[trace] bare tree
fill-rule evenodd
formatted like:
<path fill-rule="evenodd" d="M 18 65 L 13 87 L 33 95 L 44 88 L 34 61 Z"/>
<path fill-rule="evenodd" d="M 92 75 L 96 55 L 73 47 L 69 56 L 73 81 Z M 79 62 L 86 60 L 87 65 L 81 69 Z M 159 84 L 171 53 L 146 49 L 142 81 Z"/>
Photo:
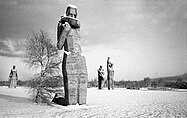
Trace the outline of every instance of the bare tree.
<path fill-rule="evenodd" d="M 52 42 L 47 32 L 40 30 L 38 33 L 34 32 L 33 31 L 30 35 L 29 34 L 25 43 L 25 53 L 23 62 L 25 62 L 29 68 L 33 68 L 38 69 L 41 71 L 39 73 L 35 74 L 33 78 L 32 78 L 29 83 L 30 91 L 31 93 L 32 91 L 33 99 L 36 103 L 42 103 L 40 102 L 48 103 L 49 101 L 48 97 L 49 98 L 51 98 L 51 92 L 54 92 L 52 88 L 62 85 L 62 76 L 60 76 L 59 71 L 60 70 L 59 65 L 61 63 L 61 59 L 58 53 L 58 49 L 56 47 Z"/>

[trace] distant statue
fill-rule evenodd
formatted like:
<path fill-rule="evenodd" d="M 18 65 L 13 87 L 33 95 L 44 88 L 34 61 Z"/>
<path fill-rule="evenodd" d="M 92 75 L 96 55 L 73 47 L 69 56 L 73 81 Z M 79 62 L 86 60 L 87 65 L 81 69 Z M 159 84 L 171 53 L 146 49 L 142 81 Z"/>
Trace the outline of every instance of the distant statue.
<path fill-rule="evenodd" d="M 77 18 L 77 7 L 73 5 L 69 5 L 66 10 L 66 14 L 62 15 L 61 18 L 58 23 L 57 32 L 57 48 L 60 50 L 64 50 L 63 60 L 62 65 L 62 70 L 64 85 L 65 96 L 65 100 L 67 103 L 67 105 L 80 104 L 86 104 L 87 92 L 87 83 L 88 77 L 87 70 L 86 61 L 85 57 L 81 55 L 82 52 L 80 43 L 81 39 L 80 32 L 80 24 L 78 19 Z"/>
<path fill-rule="evenodd" d="M 108 86 L 108 90 L 110 90 L 110 88 L 114 89 L 114 79 L 113 81 L 114 77 L 114 74 L 113 63 L 110 62 L 110 57 L 108 57 L 107 62 L 107 74 Z"/>
<path fill-rule="evenodd" d="M 98 71 L 98 89 L 102 89 L 103 88 L 104 78 L 105 80 L 104 70 L 101 65 L 97 71 Z"/>
<path fill-rule="evenodd" d="M 11 71 L 9 75 L 9 88 L 16 88 L 17 87 L 17 83 L 18 77 L 17 71 L 15 66 L 14 65 L 12 70 L 11 68 Z"/>

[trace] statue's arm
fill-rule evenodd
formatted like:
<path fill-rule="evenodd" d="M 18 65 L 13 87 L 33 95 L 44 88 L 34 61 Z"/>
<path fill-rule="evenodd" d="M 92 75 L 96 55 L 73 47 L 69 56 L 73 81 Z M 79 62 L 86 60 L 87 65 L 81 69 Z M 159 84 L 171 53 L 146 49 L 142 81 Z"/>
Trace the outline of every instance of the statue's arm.
<path fill-rule="evenodd" d="M 11 69 L 9 76 L 10 79 L 12 76 L 12 71 Z"/>
<path fill-rule="evenodd" d="M 58 24 L 57 31 L 57 48 L 60 50 L 62 50 L 63 47 L 67 36 L 70 29 L 70 27 L 68 23 L 63 21 L 62 18 Z"/>
<path fill-rule="evenodd" d="M 97 70 L 99 74 L 100 72 L 99 68 L 98 70 Z"/>
<path fill-rule="evenodd" d="M 62 17 L 61 22 L 63 24 L 66 22 L 68 22 L 72 29 L 75 29 L 80 28 L 80 21 L 77 19 L 69 17 Z"/>
<path fill-rule="evenodd" d="M 60 21 L 59 22 L 57 26 L 57 48 L 60 50 L 62 50 L 63 44 L 60 38 L 63 28 L 63 27 Z"/>
<path fill-rule="evenodd" d="M 62 26 L 61 22 L 59 22 L 57 28 L 57 39 L 59 40 L 60 35 L 63 29 L 62 30 Z"/>
<path fill-rule="evenodd" d="M 75 28 L 80 28 L 80 24 L 79 20 L 76 20 L 75 24 L 73 24 L 75 25 L 71 27 Z"/>
<path fill-rule="evenodd" d="M 16 69 L 16 75 L 18 81 L 18 76 L 17 71 Z"/>
<path fill-rule="evenodd" d="M 103 69 L 102 72 L 103 76 L 105 73 Z"/>
<path fill-rule="evenodd" d="M 101 75 L 101 70 L 99 69 L 97 70 L 99 75 Z"/>
<path fill-rule="evenodd" d="M 108 58 L 107 61 L 107 72 L 109 69 L 109 63 L 110 63 Z"/>

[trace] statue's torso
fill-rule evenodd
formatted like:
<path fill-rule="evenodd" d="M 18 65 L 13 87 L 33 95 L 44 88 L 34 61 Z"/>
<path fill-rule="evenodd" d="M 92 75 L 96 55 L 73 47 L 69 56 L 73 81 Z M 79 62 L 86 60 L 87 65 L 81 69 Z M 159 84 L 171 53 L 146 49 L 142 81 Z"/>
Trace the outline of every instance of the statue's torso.
<path fill-rule="evenodd" d="M 73 54 L 81 54 L 82 52 L 80 44 L 80 38 L 81 40 L 80 34 L 80 30 L 78 29 L 71 29 L 69 32 L 69 33 L 66 40 L 67 40 L 67 48 L 66 46 L 65 50 L 69 51 Z"/>
<path fill-rule="evenodd" d="M 64 50 L 67 51 L 71 52 L 71 54 L 80 54 L 82 53 L 80 43 L 80 38 L 81 40 L 80 33 L 80 25 L 79 20 L 74 18 L 68 17 L 65 16 L 64 18 L 63 16 L 59 22 L 58 27 L 58 32 L 57 36 L 58 40 L 58 46 L 56 46 L 60 49 L 62 49 L 63 44 L 64 46 Z M 66 26 L 66 22 L 67 22 L 69 26 Z M 71 28 L 68 28 L 69 27 Z"/>
<path fill-rule="evenodd" d="M 12 69 L 11 72 L 12 76 L 10 77 L 13 79 L 17 79 L 17 71 L 14 69 Z"/>

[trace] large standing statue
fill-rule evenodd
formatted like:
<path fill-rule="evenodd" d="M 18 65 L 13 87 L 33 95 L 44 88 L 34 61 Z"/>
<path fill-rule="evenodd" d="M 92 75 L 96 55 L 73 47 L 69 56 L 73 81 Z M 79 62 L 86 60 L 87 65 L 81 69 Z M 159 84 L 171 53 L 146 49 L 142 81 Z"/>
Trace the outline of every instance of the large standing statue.
<path fill-rule="evenodd" d="M 107 62 L 107 74 L 108 86 L 108 90 L 110 90 L 110 88 L 114 89 L 114 79 L 113 81 L 114 77 L 114 74 L 113 63 L 110 62 L 110 57 L 108 57 Z"/>
<path fill-rule="evenodd" d="M 64 53 L 62 65 L 62 69 L 64 84 L 65 95 L 65 99 L 69 105 L 76 104 L 86 104 L 87 92 L 87 83 L 88 77 L 86 63 L 85 57 L 81 55 L 82 51 L 81 52 L 80 39 L 81 41 L 80 32 L 80 24 L 78 19 L 77 18 L 77 7 L 73 5 L 69 5 L 67 8 L 66 13 L 61 18 L 58 24 L 57 35 L 57 46 L 60 51 L 64 48 Z"/>
<path fill-rule="evenodd" d="M 17 87 L 17 83 L 18 77 L 17 71 L 14 65 L 12 70 L 11 68 L 11 71 L 9 75 L 9 88 L 16 88 Z"/>
<path fill-rule="evenodd" d="M 102 89 L 103 88 L 104 78 L 105 80 L 104 73 L 104 69 L 102 67 L 101 65 L 97 71 L 98 71 L 98 89 Z"/>

